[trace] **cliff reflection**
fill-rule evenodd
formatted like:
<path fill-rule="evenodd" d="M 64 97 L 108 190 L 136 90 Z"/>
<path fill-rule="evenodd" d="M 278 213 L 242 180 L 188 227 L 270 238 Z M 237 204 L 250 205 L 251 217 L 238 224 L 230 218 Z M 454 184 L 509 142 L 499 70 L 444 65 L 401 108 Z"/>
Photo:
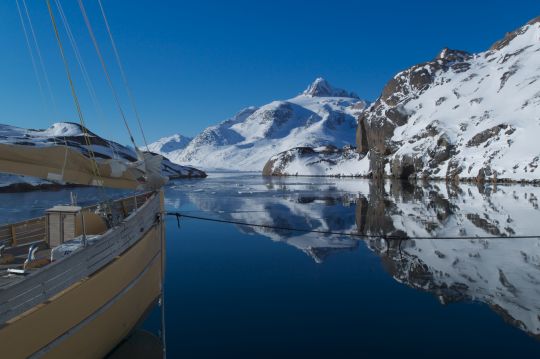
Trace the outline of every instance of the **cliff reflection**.
<path fill-rule="evenodd" d="M 266 180 L 262 183 L 239 184 L 239 191 L 231 191 L 230 187 L 197 189 L 188 191 L 181 191 L 187 201 L 204 211 L 213 213 L 222 219 L 273 226 L 354 233 L 364 236 L 341 236 L 298 232 L 289 230 L 239 226 L 240 232 L 261 235 L 275 241 L 284 242 L 306 253 L 318 263 L 322 263 L 328 256 L 364 245 L 380 257 L 384 269 L 399 282 L 420 290 L 432 293 L 443 304 L 465 300 L 474 300 L 484 302 L 511 324 L 540 339 L 540 238 L 503 238 L 521 235 L 537 235 L 539 219 L 538 199 L 540 188 L 514 185 L 495 188 L 470 186 L 450 187 L 434 184 L 415 186 L 398 182 L 340 181 L 317 183 L 304 183 L 287 180 Z M 384 240 L 385 236 L 399 237 L 404 240 Z M 444 239 L 440 237 L 463 237 L 458 239 Z"/>
<path fill-rule="evenodd" d="M 404 241 L 386 241 L 382 239 L 367 239 L 366 246 L 380 255 L 384 269 L 397 280 L 419 290 L 431 292 L 444 304 L 464 300 L 478 300 L 486 303 L 509 323 L 540 339 L 540 238 L 468 238 L 472 236 L 507 236 L 535 234 L 535 223 L 538 219 L 537 188 L 512 186 L 497 189 L 472 187 L 440 189 L 435 186 L 409 188 L 394 184 L 388 192 L 374 185 L 370 189 L 369 199 L 363 197 L 358 202 L 356 217 L 359 230 L 364 233 L 380 234 L 403 233 L 409 236 L 433 236 L 433 239 L 411 239 Z M 435 237 L 456 236 L 462 235 L 468 239 L 439 239 Z"/>

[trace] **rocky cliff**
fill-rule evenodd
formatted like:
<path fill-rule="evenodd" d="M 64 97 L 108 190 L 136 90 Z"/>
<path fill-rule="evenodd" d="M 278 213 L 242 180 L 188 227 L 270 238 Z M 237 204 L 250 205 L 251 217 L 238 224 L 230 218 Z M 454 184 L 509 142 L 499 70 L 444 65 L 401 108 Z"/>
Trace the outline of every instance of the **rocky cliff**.
<path fill-rule="evenodd" d="M 537 181 L 540 174 L 537 170 L 540 154 L 540 148 L 535 145 L 540 130 L 540 16 L 498 41 L 487 51 L 475 54 L 444 48 L 435 59 L 409 68 L 396 74 L 385 86 L 379 98 L 359 117 L 356 140 L 358 151 L 369 159 L 372 177 L 422 178 L 493 180 L 514 180 Z"/>

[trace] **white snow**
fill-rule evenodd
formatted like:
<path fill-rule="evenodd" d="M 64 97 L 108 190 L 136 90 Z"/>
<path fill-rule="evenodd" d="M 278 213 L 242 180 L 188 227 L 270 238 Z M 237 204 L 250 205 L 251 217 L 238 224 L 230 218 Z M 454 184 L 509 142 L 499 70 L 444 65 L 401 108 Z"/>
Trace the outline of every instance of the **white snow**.
<path fill-rule="evenodd" d="M 365 102 L 356 98 L 344 97 L 317 96 L 303 93 L 298 96 L 284 101 L 275 101 L 263 106 L 246 108 L 231 118 L 217 125 L 209 127 L 191 141 L 187 147 L 169 152 L 155 151 L 166 155 L 172 162 L 210 169 L 222 169 L 246 171 L 261 171 L 264 165 L 271 156 L 294 147 L 303 146 L 318 146 L 330 144 L 340 147 L 355 144 L 356 115 L 365 107 Z M 322 82 L 319 78 L 309 88 L 325 85 L 324 91 L 331 91 L 327 94 L 346 93 L 342 90 L 332 90 L 326 81 Z M 168 142 L 166 137 L 151 145 L 154 149 L 159 149 L 159 143 Z"/>
<path fill-rule="evenodd" d="M 347 150 L 336 149 L 330 152 L 326 146 L 322 146 L 313 149 L 314 153 L 303 154 L 301 150 L 296 148 L 275 155 L 270 158 L 272 165 L 271 174 L 277 175 L 300 176 L 342 176 L 361 177 L 369 175 L 370 172 L 368 156 L 364 156 L 356 153 L 354 148 Z"/>
<path fill-rule="evenodd" d="M 50 137 L 73 136 L 79 136 L 83 135 L 83 131 L 79 125 L 72 123 L 55 123 L 45 130 L 41 131 L 29 130 L 30 135 L 45 137 L 45 138 Z"/>
<path fill-rule="evenodd" d="M 397 158 L 402 156 L 425 157 L 426 153 L 437 148 L 437 140 L 444 135 L 455 148 L 456 154 L 451 158 L 462 166 L 461 178 L 469 178 L 476 177 L 480 169 L 489 166 L 499 179 L 528 180 L 537 180 L 540 174 L 537 170 L 540 154 L 538 139 L 540 135 L 540 22 L 524 26 L 521 33 L 506 46 L 498 50 L 492 50 L 477 54 L 467 61 L 470 65 L 469 70 L 461 72 L 450 69 L 436 73 L 435 83 L 416 98 L 405 104 L 404 111 L 411 115 L 407 123 L 403 126 L 396 128 L 392 140 L 401 144 L 400 148 L 392 157 Z M 475 135 L 497 126 L 505 126 L 498 134 L 475 146 L 468 143 Z M 439 164 L 438 174 L 431 177 L 445 177 L 448 161 Z M 427 126 L 436 127 L 439 136 L 423 136 Z"/>
<path fill-rule="evenodd" d="M 148 145 L 148 151 L 156 153 L 167 154 L 171 152 L 184 149 L 191 142 L 192 138 L 184 136 L 180 134 L 174 134 L 174 135 L 162 138 L 155 142 Z M 142 150 L 146 150 L 146 147 L 141 147 Z"/>

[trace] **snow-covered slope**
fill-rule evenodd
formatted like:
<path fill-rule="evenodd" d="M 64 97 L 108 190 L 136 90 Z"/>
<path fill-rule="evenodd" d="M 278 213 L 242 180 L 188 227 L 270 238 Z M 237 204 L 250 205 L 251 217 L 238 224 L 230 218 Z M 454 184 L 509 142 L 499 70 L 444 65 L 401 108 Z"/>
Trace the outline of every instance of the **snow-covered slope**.
<path fill-rule="evenodd" d="M 539 177 L 540 147 L 536 144 L 540 133 L 540 16 L 496 43 L 486 52 L 471 54 L 461 51 L 445 49 L 432 61 L 414 66 L 397 74 L 385 87 L 379 99 L 362 114 L 359 120 L 357 143 L 359 151 L 370 155 L 370 168 L 375 176 L 387 175 L 400 178 L 411 177 L 461 179 L 502 179 L 536 181 Z"/>
<path fill-rule="evenodd" d="M 88 153 L 88 147 L 85 142 L 83 128 L 78 124 L 72 123 L 56 123 L 44 130 L 27 129 L 6 125 L 0 125 L 0 143 L 6 143 L 37 147 L 41 147 L 55 145 L 66 145 L 75 149 L 85 154 Z M 133 149 L 105 139 L 97 135 L 86 129 L 94 154 L 98 157 L 105 158 L 117 158 L 132 162 L 136 160 L 136 154 Z M 63 184 L 30 177 L 6 174 L 0 174 L 0 190 L 25 190 L 52 187 L 57 187 Z M 191 167 L 181 166 L 172 163 L 165 158 L 162 165 L 162 170 L 163 174 L 171 178 L 196 177 L 206 177 L 204 172 Z"/>
<path fill-rule="evenodd" d="M 174 134 L 174 135 L 162 138 L 155 142 L 148 145 L 148 150 L 155 153 L 159 153 L 165 156 L 171 152 L 181 150 L 188 146 L 193 138 L 187 137 L 180 134 Z M 141 147 L 141 149 L 145 150 L 145 147 Z"/>
<path fill-rule="evenodd" d="M 205 168 L 261 171 L 267 160 L 273 155 L 294 147 L 332 145 L 340 147 L 355 143 L 356 117 L 367 104 L 351 93 L 331 87 L 324 79 L 318 78 L 299 96 L 283 101 L 275 101 L 260 107 L 250 107 L 241 111 L 231 118 L 215 126 L 208 127 L 191 141 L 185 148 L 167 152 L 158 150 L 172 161 L 181 164 L 192 164 Z M 158 148 L 159 144 L 151 144 L 152 148 Z M 166 138 L 157 143 L 167 142 Z"/>

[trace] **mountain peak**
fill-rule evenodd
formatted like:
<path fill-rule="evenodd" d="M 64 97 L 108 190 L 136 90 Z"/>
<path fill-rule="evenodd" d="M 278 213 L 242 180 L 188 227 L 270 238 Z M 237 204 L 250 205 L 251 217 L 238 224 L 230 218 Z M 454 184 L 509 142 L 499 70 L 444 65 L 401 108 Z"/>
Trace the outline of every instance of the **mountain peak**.
<path fill-rule="evenodd" d="M 453 62 L 456 61 L 464 61 L 470 58 L 471 54 L 465 51 L 452 49 L 445 47 L 439 53 L 436 58 L 437 59 L 445 60 Z"/>
<path fill-rule="evenodd" d="M 328 81 L 321 77 L 318 77 L 312 82 L 302 94 L 303 95 L 314 97 L 338 97 L 359 98 L 356 94 L 345 90 L 332 87 Z"/>

